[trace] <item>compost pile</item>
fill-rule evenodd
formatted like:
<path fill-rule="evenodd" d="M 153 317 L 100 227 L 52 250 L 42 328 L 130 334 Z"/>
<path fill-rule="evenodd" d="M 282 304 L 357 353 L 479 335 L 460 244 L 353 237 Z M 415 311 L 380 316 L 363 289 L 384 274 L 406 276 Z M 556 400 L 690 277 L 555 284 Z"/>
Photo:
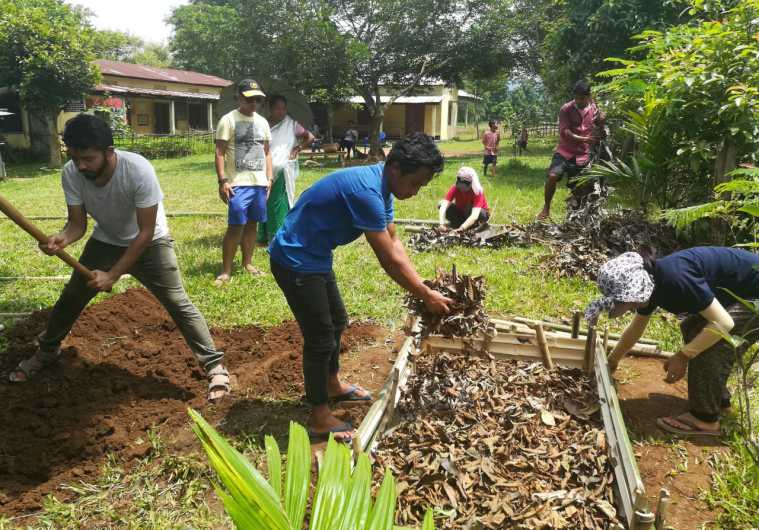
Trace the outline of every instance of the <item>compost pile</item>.
<path fill-rule="evenodd" d="M 483 305 L 486 292 L 484 278 L 458 274 L 454 264 L 451 273 L 438 269 L 436 278 L 432 280 L 425 280 L 424 284 L 454 301 L 449 307 L 450 311 L 447 315 L 438 315 L 429 312 L 422 300 L 410 295 L 406 299 L 405 303 L 412 314 L 420 316 L 421 336 L 425 337 L 431 334 L 442 335 L 448 338 L 459 337 L 469 337 L 480 334 L 491 336 L 495 334 L 495 326 L 491 321 Z"/>
<path fill-rule="evenodd" d="M 625 252 L 647 249 L 659 255 L 666 255 L 681 248 L 673 228 L 663 222 L 650 222 L 642 212 L 629 209 L 618 209 L 608 212 L 602 203 L 588 203 L 585 208 L 569 212 L 564 223 L 556 226 L 538 222 L 530 225 L 529 230 L 533 235 L 547 241 L 552 250 L 551 255 L 545 259 L 542 265 L 545 270 L 552 271 L 559 276 L 577 276 L 590 280 L 595 280 L 600 266 L 608 260 Z"/>
<path fill-rule="evenodd" d="M 506 246 L 526 246 L 532 242 L 528 236 L 525 228 L 519 225 L 514 224 L 496 228 L 491 226 L 483 230 L 470 229 L 465 231 L 444 231 L 437 227 L 427 228 L 413 235 L 408 242 L 409 247 L 419 252 L 423 252 L 446 249 L 452 247 L 486 248 L 497 249 Z"/>
<path fill-rule="evenodd" d="M 618 522 L 612 502 L 613 470 L 607 454 L 607 441 L 600 422 L 593 416 L 598 409 L 597 400 L 589 379 L 578 370 L 561 368 L 549 371 L 541 364 L 518 361 L 495 361 L 482 358 L 442 353 L 438 355 L 419 355 L 414 359 L 415 370 L 398 405 L 402 423 L 387 431 L 380 442 L 376 457 L 379 470 L 389 467 L 397 478 L 400 525 L 420 526 L 426 507 L 433 506 L 450 516 L 437 527 L 447 529 L 505 528 L 606 529 Z"/>
<path fill-rule="evenodd" d="M 654 251 L 656 255 L 666 255 L 681 248 L 673 228 L 663 222 L 650 222 L 641 211 L 629 209 L 606 210 L 604 196 L 595 200 L 589 200 L 582 208 L 569 211 L 564 222 L 558 225 L 539 221 L 526 225 L 511 224 L 500 227 L 491 227 L 479 232 L 469 231 L 461 233 L 440 232 L 436 227 L 413 235 L 408 245 L 418 251 L 427 251 L 444 249 L 455 245 L 496 249 L 508 246 L 528 246 L 539 243 L 548 246 L 552 252 L 542 261 L 541 268 L 560 277 L 579 277 L 594 281 L 599 268 L 604 262 L 625 252 L 636 251 L 645 248 Z"/>

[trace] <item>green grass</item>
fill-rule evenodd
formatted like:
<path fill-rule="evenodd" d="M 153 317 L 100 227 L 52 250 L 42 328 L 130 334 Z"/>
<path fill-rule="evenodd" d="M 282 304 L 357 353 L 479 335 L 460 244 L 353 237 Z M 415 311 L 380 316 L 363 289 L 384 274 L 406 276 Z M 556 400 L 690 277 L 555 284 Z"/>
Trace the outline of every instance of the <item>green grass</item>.
<path fill-rule="evenodd" d="M 178 485 L 199 477 L 184 478 L 156 459 L 146 462 L 139 472 L 127 477 L 120 472 L 117 461 L 110 464 L 99 484 L 75 486 L 82 489 L 80 502 L 66 505 L 50 500 L 35 528 L 73 527 L 68 523 L 82 517 L 84 521 L 111 520 L 116 527 L 131 528 L 217 527 L 219 514 L 206 504 L 207 491 L 197 482 L 176 494 Z M 508 248 L 496 251 L 458 248 L 436 253 L 411 253 L 412 260 L 423 277 L 432 277 L 437 267 L 449 268 L 454 262 L 460 272 L 485 276 L 489 289 L 487 308 L 493 312 L 518 314 L 535 318 L 566 317 L 583 308 L 598 293 L 594 284 L 576 279 L 560 279 L 538 267 L 548 250 L 537 245 L 528 249 Z M 231 284 L 220 290 L 212 286 L 221 259 L 220 242 L 226 226 L 224 216 L 169 218 L 187 291 L 212 325 L 226 327 L 242 325 L 271 325 L 293 317 L 271 275 L 255 278 L 238 273 Z M 391 326 L 397 326 L 406 312 L 402 304 L 404 294 L 383 271 L 363 238 L 336 251 L 335 270 L 347 308 L 352 318 L 372 318 Z M 493 223 L 531 221 L 542 205 L 544 174 L 552 152 L 549 145 L 535 145 L 532 154 L 514 160 L 504 148 L 496 178 L 482 178 L 493 213 Z M 225 208 L 217 196 L 212 161 L 210 156 L 194 156 L 175 160 L 158 160 L 154 162 L 165 196 L 167 212 L 225 212 Z M 65 206 L 58 172 L 39 170 L 39 165 L 9 166 L 9 180 L 0 183 L 0 193 L 29 216 L 65 215 Z M 9 221 L 0 221 L 0 276 L 41 276 L 69 274 L 64 263 L 40 254 L 33 240 Z M 448 160 L 444 172 L 413 199 L 395 202 L 397 218 L 436 219 L 436 204 L 455 179 L 455 173 L 462 164 L 470 165 L 481 171 L 480 145 L 475 141 L 441 143 L 444 152 L 464 152 L 474 145 L 472 156 Z M 20 281 L 0 281 L 0 312 L 30 311 L 53 305 L 64 282 Z M 725 477 L 719 495 L 742 495 L 734 501 L 740 504 L 744 495 L 746 464 L 738 452 L 734 468 L 720 469 Z M 648 335 L 663 341 L 665 349 L 673 350 L 681 345 L 673 318 L 655 318 Z M 304 170 L 297 186 L 301 191 L 332 169 Z M 560 188 L 555 199 L 554 218 L 562 218 L 566 189 Z M 51 234 L 62 227 L 63 221 L 39 221 L 42 230 Z M 267 254 L 260 248 L 256 253 L 255 266 L 268 271 Z M 135 510 L 114 501 L 115 497 L 134 498 Z M 151 508 L 148 501 L 164 490 L 168 495 Z M 118 282 L 115 293 L 137 283 L 132 280 Z M 0 530 L 25 521 L 0 522 Z M 626 321 L 615 321 L 610 329 L 619 331 Z M 69 250 L 78 256 L 82 241 Z"/>

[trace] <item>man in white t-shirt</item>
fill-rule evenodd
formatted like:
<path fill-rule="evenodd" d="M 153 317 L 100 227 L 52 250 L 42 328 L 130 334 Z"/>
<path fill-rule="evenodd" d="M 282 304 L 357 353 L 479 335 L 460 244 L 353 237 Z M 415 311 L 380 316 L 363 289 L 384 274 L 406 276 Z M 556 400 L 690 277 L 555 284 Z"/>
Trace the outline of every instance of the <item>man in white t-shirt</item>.
<path fill-rule="evenodd" d="M 242 246 L 242 264 L 246 271 L 254 275 L 261 275 L 260 271 L 253 266 L 252 261 L 255 248 L 258 222 L 267 222 L 267 200 L 273 179 L 272 159 L 269 149 L 271 133 L 268 121 L 255 111 L 266 97 L 255 80 L 245 79 L 238 84 L 238 108 L 224 115 L 218 123 L 216 134 L 215 167 L 219 186 L 219 196 L 228 206 L 228 227 L 223 240 L 222 257 L 222 271 L 215 281 L 215 285 L 220 286 L 231 280 L 233 262 L 238 246 Z"/>
<path fill-rule="evenodd" d="M 62 184 L 68 210 L 68 220 L 63 230 L 39 245 L 42 251 L 52 255 L 82 238 L 86 234 L 88 213 L 97 223 L 80 257 L 80 262 L 94 272 L 94 279 L 89 280 L 79 272 L 74 272 L 50 314 L 46 330 L 38 336 L 38 350 L 32 357 L 21 362 L 9 376 L 11 382 L 23 383 L 57 359 L 60 353 L 60 345 L 89 301 L 102 291 L 108 291 L 127 272 L 141 282 L 161 303 L 175 322 L 209 378 L 209 401 L 217 401 L 230 392 L 229 374 L 222 364 L 223 354 L 215 348 L 206 321 L 189 299 L 183 286 L 162 203 L 163 194 L 152 165 L 140 155 L 114 149 L 111 129 L 105 122 L 91 115 L 80 114 L 67 122 L 63 137 L 71 159 L 62 170 Z"/>

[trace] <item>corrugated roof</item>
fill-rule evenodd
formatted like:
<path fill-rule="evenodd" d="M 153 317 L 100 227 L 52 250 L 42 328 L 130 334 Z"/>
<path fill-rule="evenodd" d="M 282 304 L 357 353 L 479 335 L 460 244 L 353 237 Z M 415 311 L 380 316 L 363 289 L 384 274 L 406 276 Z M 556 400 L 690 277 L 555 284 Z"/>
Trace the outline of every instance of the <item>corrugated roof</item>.
<path fill-rule="evenodd" d="M 93 89 L 97 92 L 106 92 L 112 94 L 128 94 L 154 96 L 160 96 L 176 98 L 190 99 L 219 100 L 220 98 L 218 94 L 213 94 L 154 89 L 130 87 L 115 85 L 108 85 L 102 84 L 97 86 Z"/>
<path fill-rule="evenodd" d="M 125 77 L 153 80 L 167 82 L 201 85 L 206 86 L 225 87 L 233 83 L 231 81 L 217 77 L 196 72 L 165 68 L 161 68 L 144 65 L 105 60 L 99 59 L 94 62 L 100 67 L 102 74 Z"/>

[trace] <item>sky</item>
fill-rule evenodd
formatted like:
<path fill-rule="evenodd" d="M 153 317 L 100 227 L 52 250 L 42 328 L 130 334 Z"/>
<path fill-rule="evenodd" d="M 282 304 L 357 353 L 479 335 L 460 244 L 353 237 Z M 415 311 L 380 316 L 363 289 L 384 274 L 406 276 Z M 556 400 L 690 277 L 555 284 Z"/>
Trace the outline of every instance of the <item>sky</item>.
<path fill-rule="evenodd" d="M 124 31 L 138 36 L 147 41 L 167 44 L 171 27 L 165 22 L 165 18 L 169 15 L 174 7 L 188 3 L 189 0 L 66 0 L 66 3 L 84 6 L 94 13 L 91 21 L 96 28 Z"/>

